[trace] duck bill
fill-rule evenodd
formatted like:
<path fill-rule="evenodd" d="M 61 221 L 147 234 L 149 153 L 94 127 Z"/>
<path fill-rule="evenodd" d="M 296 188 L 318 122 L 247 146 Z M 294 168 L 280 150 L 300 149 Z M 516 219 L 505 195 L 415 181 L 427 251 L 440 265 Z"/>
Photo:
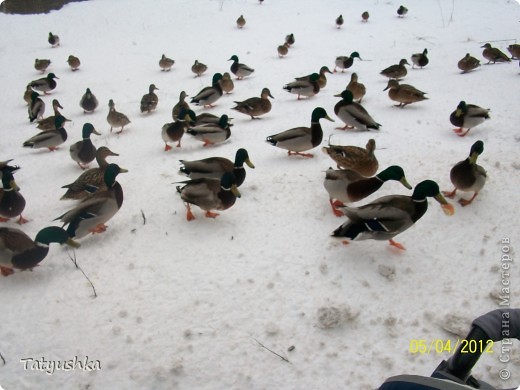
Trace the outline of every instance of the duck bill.
<path fill-rule="evenodd" d="M 273 99 L 275 99 L 270 93 L 267 95 Z"/>
<path fill-rule="evenodd" d="M 81 244 L 71 238 L 69 238 L 65 243 L 65 244 L 74 248 L 78 248 L 82 245 Z"/>
<path fill-rule="evenodd" d="M 333 95 L 335 97 L 341 97 L 341 93 Z"/>
<path fill-rule="evenodd" d="M 118 173 L 126 173 L 129 171 L 127 169 L 123 168 L 120 167 L 120 172 Z"/>
<path fill-rule="evenodd" d="M 11 179 L 10 183 L 10 187 L 15 191 L 19 191 L 20 189 L 20 188 L 13 179 L 12 181 Z"/>
<path fill-rule="evenodd" d="M 455 211 L 453 205 L 447 202 L 447 201 L 441 193 L 439 193 L 433 198 L 438 202 L 439 202 L 443 211 L 447 216 L 451 216 L 453 215 Z"/>
<path fill-rule="evenodd" d="M 411 190 L 412 188 L 412 186 L 410 185 L 405 177 L 403 177 L 400 181 L 400 183 L 408 189 Z"/>
<path fill-rule="evenodd" d="M 249 160 L 251 159 L 247 159 L 244 161 L 247 165 L 247 166 L 253 169 L 255 168 L 254 164 Z"/>
<path fill-rule="evenodd" d="M 476 164 L 477 160 L 479 156 L 479 154 L 475 152 L 476 153 L 472 153 L 469 158 L 470 162 L 472 165 Z"/>
<path fill-rule="evenodd" d="M 327 115 L 323 118 L 326 119 L 332 122 L 336 122 L 334 120 Z"/>
<path fill-rule="evenodd" d="M 241 194 L 238 189 L 236 185 L 232 185 L 231 190 L 231 191 L 233 194 L 234 195 L 238 198 L 242 197 L 241 196 Z"/>
<path fill-rule="evenodd" d="M 97 135 L 101 135 L 101 133 L 99 133 L 95 128 L 94 130 L 93 128 L 92 133 Z"/>

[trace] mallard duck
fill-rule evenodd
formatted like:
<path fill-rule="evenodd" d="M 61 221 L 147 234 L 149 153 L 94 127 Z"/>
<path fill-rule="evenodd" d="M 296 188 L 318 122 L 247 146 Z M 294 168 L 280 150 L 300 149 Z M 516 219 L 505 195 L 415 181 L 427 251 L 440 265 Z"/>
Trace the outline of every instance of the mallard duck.
<path fill-rule="evenodd" d="M 319 82 L 318 84 L 319 79 L 319 75 L 317 73 L 313 73 L 308 80 L 295 81 L 287 84 L 282 87 L 290 93 L 297 94 L 297 99 L 301 101 L 301 96 L 311 97 L 319 93 L 320 89 Z"/>
<path fill-rule="evenodd" d="M 191 68 L 192 72 L 195 73 L 196 77 L 200 77 L 207 69 L 207 65 L 198 61 L 199 60 L 195 60 L 195 61 Z"/>
<path fill-rule="evenodd" d="M 72 240 L 68 235 L 65 230 L 59 227 L 50 226 L 40 230 L 35 237 L 34 241 L 21 230 L 14 228 L 5 227 L 0 229 L 0 271 L 3 276 L 8 276 L 14 273 L 14 269 L 25 270 L 31 270 L 39 264 L 47 255 L 49 251 L 49 246 L 51 243 L 66 244 L 75 248 L 79 247 L 79 244 Z"/>
<path fill-rule="evenodd" d="M 357 73 L 352 73 L 350 83 L 346 86 L 346 90 L 348 90 L 352 92 L 353 98 L 355 101 L 356 99 L 359 104 L 366 93 L 366 88 L 364 84 L 358 82 L 358 77 Z"/>
<path fill-rule="evenodd" d="M 91 92 L 90 88 L 87 88 L 80 101 L 80 106 L 84 111 L 85 112 L 83 113 L 92 112 L 97 108 L 99 103 L 98 100 L 95 95 Z"/>
<path fill-rule="evenodd" d="M 321 89 L 325 87 L 327 83 L 326 73 L 333 74 L 327 66 L 322 66 L 319 71 L 319 73 L 318 84 L 320 88 Z M 301 77 L 294 78 L 298 81 L 310 81 L 311 77 L 314 73 Z"/>
<path fill-rule="evenodd" d="M 60 40 L 59 36 L 54 34 L 51 32 L 49 32 L 48 39 L 48 43 L 53 47 L 59 46 L 60 44 Z"/>
<path fill-rule="evenodd" d="M 412 67 L 413 69 L 415 65 L 421 68 L 425 67 L 429 62 L 429 60 L 427 56 L 428 52 L 429 51 L 425 48 L 422 53 L 416 53 L 412 54 L 411 59 L 412 63 Z"/>
<path fill-rule="evenodd" d="M 79 58 L 73 55 L 69 55 L 67 62 L 70 67 L 72 71 L 76 71 L 80 67 L 81 63 Z"/>
<path fill-rule="evenodd" d="M 218 124 L 221 119 L 221 116 L 218 116 L 210 113 L 204 112 L 202 113 L 197 115 L 196 118 L 194 126 L 199 126 L 207 124 Z M 228 126 L 232 126 L 231 120 L 234 118 L 228 118 Z"/>
<path fill-rule="evenodd" d="M 150 84 L 149 87 L 149 92 L 143 96 L 140 102 L 140 110 L 143 114 L 145 112 L 149 113 L 154 110 L 156 109 L 159 100 L 157 95 L 153 92 L 159 89 L 154 85 L 156 84 Z"/>
<path fill-rule="evenodd" d="M 493 47 L 492 47 L 490 43 L 486 43 L 485 45 L 481 46 L 481 48 L 484 48 L 482 55 L 488 60 L 488 64 L 492 62 L 493 62 L 494 65 L 496 62 L 510 62 L 511 60 L 508 56 L 497 48 Z"/>
<path fill-rule="evenodd" d="M 405 6 L 401 5 L 400 6 L 397 11 L 398 17 L 403 17 L 408 13 L 408 9 Z"/>
<path fill-rule="evenodd" d="M 49 73 L 46 77 L 31 81 L 29 84 L 33 90 L 39 91 L 45 93 L 43 94 L 48 94 L 48 92 L 53 90 L 56 88 L 57 84 L 55 80 L 56 79 L 60 79 L 53 73 Z"/>
<path fill-rule="evenodd" d="M 66 120 L 66 118 L 60 115 L 55 118 L 55 124 L 56 130 L 43 131 L 32 137 L 24 142 L 22 146 L 36 149 L 39 148 L 47 148 L 51 151 L 58 149 L 58 146 L 64 143 L 67 139 L 67 133 L 63 126 L 63 125 Z"/>
<path fill-rule="evenodd" d="M 268 98 L 270 97 L 274 99 L 270 92 L 269 88 L 263 88 L 261 92 L 261 97 L 253 97 L 240 102 L 235 100 L 236 106 L 231 108 L 244 114 L 249 115 L 253 119 L 261 119 L 256 117 L 270 112 L 272 105 Z"/>
<path fill-rule="evenodd" d="M 234 177 L 232 173 L 227 172 L 222 175 L 221 179 L 201 178 L 180 182 L 184 186 L 176 186 L 177 190 L 180 195 L 182 200 L 186 203 L 187 211 L 187 220 L 191 221 L 195 218 L 191 210 L 190 205 L 195 205 L 206 211 L 205 216 L 209 218 L 216 218 L 219 214 L 210 210 L 225 210 L 233 206 L 237 197 L 240 197 L 241 195 L 237 188 Z"/>
<path fill-rule="evenodd" d="M 29 105 L 30 105 L 31 101 L 31 96 L 34 91 L 32 89 L 29 83 L 26 87 L 26 89 L 23 96 L 24 101 Z"/>
<path fill-rule="evenodd" d="M 431 180 L 426 180 L 419 183 L 414 189 L 412 196 L 392 195 L 381 197 L 366 205 L 357 208 L 346 206 L 341 209 L 349 219 L 333 232 L 332 237 L 344 237 L 350 240 L 363 240 L 367 239 L 382 240 L 388 240 L 391 245 L 403 250 L 405 249 L 403 245 L 394 241 L 394 237 L 412 226 L 426 213 L 428 206 L 427 198 L 432 197 L 439 202 L 444 213 L 449 216 L 454 215 L 454 208 L 443 196 L 440 192 L 437 183 Z M 350 241 L 344 241 L 345 245 Z"/>
<path fill-rule="evenodd" d="M 407 105 L 413 103 L 429 99 L 423 95 L 427 94 L 419 90 L 412 86 L 408 84 L 400 84 L 396 79 L 390 79 L 387 86 L 384 91 L 389 90 L 388 95 L 390 99 L 400 103 L 395 106 L 403 108 Z"/>
<path fill-rule="evenodd" d="M 512 57 L 512 59 L 520 59 L 520 44 L 510 44 L 507 49 L 510 53 Z"/>
<path fill-rule="evenodd" d="M 25 198 L 20 194 L 19 190 L 20 190 L 14 179 L 13 170 L 4 169 L 2 176 L 2 182 L 3 188 L 0 188 L 0 222 L 7 222 L 12 218 L 19 217 L 16 223 L 23 224 L 29 221 L 21 216 L 26 204 Z"/>
<path fill-rule="evenodd" d="M 235 179 L 236 186 L 238 187 L 244 182 L 246 175 L 246 171 L 244 167 L 244 163 L 254 170 L 254 165 L 250 160 L 247 150 L 243 148 L 239 148 L 236 153 L 234 163 L 229 159 L 221 157 L 212 157 L 199 160 L 194 160 L 190 161 L 184 160 L 180 160 L 182 166 L 179 171 L 191 178 L 189 179 L 207 178 L 220 179 L 226 171 L 227 172 L 232 173 Z"/>
<path fill-rule="evenodd" d="M 342 56 L 336 57 L 335 64 L 334 73 L 337 72 L 337 68 L 341 69 L 342 73 L 346 69 L 350 68 L 353 64 L 354 63 L 354 59 L 357 58 L 360 60 L 362 60 L 358 52 L 355 51 L 350 54 L 350 56 Z"/>
<path fill-rule="evenodd" d="M 83 199 L 77 206 L 55 219 L 64 222 L 63 227 L 67 226 L 66 231 L 71 238 L 79 239 L 91 233 L 103 233 L 108 227 L 104 224 L 111 219 L 119 210 L 123 203 L 123 191 L 121 186 L 116 180 L 118 174 L 128 172 L 126 169 L 120 167 L 116 164 L 109 164 L 104 173 L 104 182 L 107 188 L 106 190 L 98 191 Z"/>
<path fill-rule="evenodd" d="M 0 181 L 3 177 L 3 173 L 4 171 L 8 172 L 12 174 L 16 171 L 20 169 L 20 167 L 16 165 L 9 165 L 10 162 L 14 160 L 12 159 L 8 159 L 10 160 L 0 161 Z"/>
<path fill-rule="evenodd" d="M 245 26 L 246 22 L 245 17 L 244 19 L 243 15 L 240 15 L 238 19 L 237 18 L 236 23 L 238 28 L 243 28 Z"/>
<path fill-rule="evenodd" d="M 457 63 L 459 69 L 462 70 L 462 73 L 466 73 L 479 67 L 480 65 L 480 61 L 474 57 L 472 57 L 468 52 L 462 59 L 458 61 L 458 65 Z"/>
<path fill-rule="evenodd" d="M 484 186 L 487 178 L 487 174 L 484 168 L 477 164 L 477 160 L 484 149 L 483 141 L 479 140 L 472 145 L 469 155 L 466 159 L 455 164 L 450 171 L 450 179 L 455 188 L 450 192 L 442 192 L 447 197 L 452 199 L 455 195 L 457 190 L 468 192 L 474 192 L 473 196 L 469 199 L 460 198 L 459 202 L 463 207 L 471 203 L 477 196 L 480 191 Z"/>
<path fill-rule="evenodd" d="M 129 118 L 124 114 L 117 111 L 116 112 L 114 100 L 110 99 L 108 104 L 109 108 L 109 113 L 107 116 L 107 121 L 110 126 L 110 132 L 112 132 L 114 127 L 118 127 L 122 128 L 116 133 L 121 133 L 126 125 L 128 125 L 130 122 Z"/>
<path fill-rule="evenodd" d="M 233 91 L 234 87 L 234 83 L 230 76 L 229 72 L 225 72 L 222 76 L 222 79 L 219 80 L 219 84 L 221 87 L 222 91 L 226 93 L 226 94 L 230 94 Z"/>
<path fill-rule="evenodd" d="M 181 108 L 178 118 L 173 122 L 164 124 L 162 127 L 162 138 L 165 143 L 165 152 L 170 150 L 173 148 L 167 143 L 172 142 L 177 142 L 176 148 L 181 146 L 181 140 L 187 128 L 191 125 L 196 122 L 196 115 L 192 110 Z"/>
<path fill-rule="evenodd" d="M 40 59 L 36 58 L 34 64 L 34 69 L 43 73 L 45 72 L 50 65 L 51 64 L 51 60 L 49 59 Z"/>
<path fill-rule="evenodd" d="M 485 109 L 478 106 L 472 104 L 468 104 L 464 101 L 460 101 L 458 105 L 456 110 L 450 114 L 450 121 L 454 126 L 458 126 L 458 128 L 453 130 L 460 136 L 464 136 L 473 128 L 484 122 L 485 120 L 490 118 L 489 113 L 490 109 Z M 467 131 L 463 133 L 463 129 L 467 129 Z"/>
<path fill-rule="evenodd" d="M 162 56 L 160 60 L 159 61 L 159 65 L 161 69 L 161 71 L 170 71 L 173 66 L 175 62 L 174 60 L 168 57 L 167 58 L 165 54 L 162 54 Z"/>
<path fill-rule="evenodd" d="M 173 120 L 177 120 L 178 116 L 182 109 L 186 110 L 190 110 L 189 104 L 185 102 L 185 98 L 189 96 L 187 94 L 185 91 L 181 91 L 178 102 L 175 104 L 172 110 L 172 116 Z"/>
<path fill-rule="evenodd" d="M 344 21 L 342 14 L 341 14 L 336 18 L 335 22 L 338 29 L 343 25 Z"/>
<path fill-rule="evenodd" d="M 80 200 L 97 191 L 107 190 L 104 180 L 104 174 L 109 164 L 106 160 L 107 157 L 112 156 L 119 156 L 119 154 L 112 152 L 107 146 L 102 146 L 96 150 L 96 160 L 98 164 L 98 167 L 89 169 L 83 172 L 74 182 L 60 187 L 67 189 L 66 193 L 59 199 L 63 200 L 70 199 Z"/>
<path fill-rule="evenodd" d="M 345 126 L 336 128 L 343 130 L 355 128 L 366 131 L 370 129 L 378 130 L 381 125 L 375 121 L 361 104 L 353 101 L 353 95 L 350 90 L 346 90 L 338 95 L 333 95 L 336 97 L 340 97 L 343 99 L 337 103 L 334 108 L 335 113 L 345 124 Z"/>
<path fill-rule="evenodd" d="M 295 38 L 293 33 L 289 34 L 285 37 L 285 42 L 290 46 L 294 45 L 295 41 Z"/>
<path fill-rule="evenodd" d="M 53 99 L 52 104 L 54 115 L 49 116 L 38 121 L 38 123 L 37 128 L 43 131 L 54 130 L 56 129 L 55 125 L 55 121 L 56 117 L 61 115 L 59 108 L 63 109 L 63 108 L 57 99 Z M 66 121 L 70 121 L 67 118 Z"/>
<path fill-rule="evenodd" d="M 96 148 L 93 144 L 90 138 L 91 134 L 101 135 L 94 127 L 91 123 L 84 123 L 82 130 L 82 140 L 75 143 L 70 146 L 69 150 L 71 158 L 76 162 L 81 169 L 85 169 L 89 166 L 87 165 L 94 160 L 96 156 Z"/>
<path fill-rule="evenodd" d="M 330 144 L 326 147 L 321 148 L 323 152 L 331 157 L 336 163 L 338 168 L 346 169 L 354 171 L 366 177 L 372 176 L 377 172 L 378 166 L 378 161 L 375 155 L 376 144 L 374 139 L 369 139 L 366 145 L 366 148 L 362 148 L 355 146 L 332 145 Z"/>
<path fill-rule="evenodd" d="M 191 99 L 191 103 L 193 103 L 196 105 L 202 105 L 205 107 L 214 107 L 213 103 L 214 103 L 222 96 L 223 92 L 222 88 L 219 82 L 222 78 L 222 74 L 218 73 L 215 73 L 212 79 L 212 85 L 204 88 Z"/>
<path fill-rule="evenodd" d="M 281 58 L 287 55 L 289 50 L 289 44 L 285 43 L 283 44 L 278 46 L 277 48 L 278 56 Z"/>
<path fill-rule="evenodd" d="M 381 71 L 380 74 L 391 79 L 395 79 L 398 80 L 404 78 L 407 74 L 407 70 L 405 66 L 405 65 L 409 65 L 409 64 L 406 59 L 401 59 L 399 63 L 400 64 L 395 64 L 388 67 Z"/>
<path fill-rule="evenodd" d="M 364 11 L 361 16 L 362 20 L 362 22 L 368 22 L 368 20 L 370 16 L 368 11 Z"/>
<path fill-rule="evenodd" d="M 321 107 L 318 107 L 313 110 L 311 117 L 311 127 L 298 127 L 287 130 L 271 136 L 267 137 L 266 141 L 274 146 L 287 150 L 289 155 L 299 155 L 305 157 L 313 157 L 313 153 L 301 153 L 313 149 L 321 143 L 323 138 L 323 131 L 319 121 L 321 119 L 326 119 L 333 122 L 335 121 L 330 118 L 325 110 Z"/>
<path fill-rule="evenodd" d="M 236 55 L 232 55 L 230 59 L 227 61 L 233 61 L 233 63 L 230 68 L 231 72 L 237 77 L 238 80 L 244 79 L 243 78 L 251 75 L 254 71 L 254 69 L 245 64 L 239 63 L 239 59 Z"/>
<path fill-rule="evenodd" d="M 40 96 L 37 92 L 33 91 L 31 94 L 31 101 L 28 108 L 28 113 L 29 119 L 31 123 L 35 121 L 37 119 L 42 119 L 43 115 L 45 111 L 45 104 L 43 100 L 38 96 Z"/>
<path fill-rule="evenodd" d="M 377 191 L 386 181 L 393 180 L 398 181 L 408 189 L 413 189 L 407 181 L 403 169 L 399 166 L 390 166 L 373 177 L 367 178 L 352 170 L 337 170 L 330 168 L 326 171 L 324 186 L 329 195 L 329 200 L 334 214 L 339 217 L 345 215 L 336 207 L 342 207 L 347 203 L 351 203 L 359 201 L 367 197 Z"/>
<path fill-rule="evenodd" d="M 189 128 L 186 132 L 193 136 L 198 140 L 204 142 L 203 146 L 206 147 L 206 146 L 224 142 L 225 141 L 230 138 L 231 134 L 229 122 L 229 119 L 227 115 L 222 115 L 219 120 L 218 124 L 207 124 L 193 127 Z"/>

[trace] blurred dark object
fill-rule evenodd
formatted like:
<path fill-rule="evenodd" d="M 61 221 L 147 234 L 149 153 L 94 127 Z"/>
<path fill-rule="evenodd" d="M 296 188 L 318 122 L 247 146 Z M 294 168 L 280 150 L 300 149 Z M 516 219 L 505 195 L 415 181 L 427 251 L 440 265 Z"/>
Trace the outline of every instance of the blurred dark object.
<path fill-rule="evenodd" d="M 85 0 L 4 0 L 0 5 L 0 12 L 8 14 L 32 14 L 47 13 L 54 10 L 58 10 L 62 8 L 65 4 L 73 2 L 87 1 Z"/>

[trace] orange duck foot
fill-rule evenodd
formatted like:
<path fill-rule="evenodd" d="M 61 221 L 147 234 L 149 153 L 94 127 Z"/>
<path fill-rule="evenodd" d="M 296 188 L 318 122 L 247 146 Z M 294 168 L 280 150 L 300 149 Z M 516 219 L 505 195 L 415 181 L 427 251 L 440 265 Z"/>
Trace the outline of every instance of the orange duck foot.
<path fill-rule="evenodd" d="M 205 215 L 208 218 L 215 218 L 220 214 L 218 213 L 214 213 L 210 211 L 207 211 Z"/>
<path fill-rule="evenodd" d="M 191 221 L 195 219 L 195 217 L 192 212 L 189 203 L 186 204 L 187 209 L 187 213 L 186 215 L 187 221 Z"/>
<path fill-rule="evenodd" d="M 462 127 L 458 128 L 453 129 L 453 132 L 458 133 L 462 133 L 463 129 Z"/>
<path fill-rule="evenodd" d="M 58 147 L 48 147 L 49 151 L 54 151 L 58 150 Z"/>
<path fill-rule="evenodd" d="M 395 247 L 401 250 L 406 250 L 404 246 L 401 244 L 391 239 L 390 241 L 389 239 L 389 243 L 390 245 Z"/>
<path fill-rule="evenodd" d="M 170 145 L 166 144 L 165 145 L 164 151 L 168 151 L 172 149 L 172 147 Z"/>
<path fill-rule="evenodd" d="M 0 222 L 8 222 L 9 220 L 9 218 L 0 217 Z"/>
<path fill-rule="evenodd" d="M 5 277 L 10 275 L 14 273 L 14 271 L 13 269 L 1 266 L 0 267 L 0 273 Z"/>
<path fill-rule="evenodd" d="M 446 197 L 450 198 L 450 199 L 454 198 L 454 197 L 456 193 L 457 189 L 455 188 L 454 190 L 450 192 L 448 191 L 442 191 L 442 194 Z"/>
<path fill-rule="evenodd" d="M 469 200 L 462 198 L 459 200 L 459 204 L 464 207 L 465 206 L 469 205 L 475 199 L 478 194 L 479 193 L 475 193 Z"/>
<path fill-rule="evenodd" d="M 93 234 L 100 233 L 104 233 L 107 229 L 109 227 L 104 224 L 100 224 L 89 231 Z"/>
<path fill-rule="evenodd" d="M 313 154 L 309 153 L 305 153 L 290 151 L 288 151 L 288 155 L 290 156 L 293 155 L 297 155 L 308 158 L 313 158 L 314 156 Z"/>
<path fill-rule="evenodd" d="M 204 140 L 203 148 L 204 147 L 206 147 L 210 145 L 214 145 L 214 143 L 208 140 Z"/>
<path fill-rule="evenodd" d="M 344 127 L 336 127 L 335 129 L 341 130 L 354 129 L 354 127 L 349 125 L 345 125 Z"/>
<path fill-rule="evenodd" d="M 469 133 L 470 129 L 467 130 L 467 131 L 463 133 L 461 132 L 462 133 L 457 133 L 458 136 L 463 137 L 467 135 Z"/>
<path fill-rule="evenodd" d="M 24 218 L 22 217 L 24 216 L 20 215 L 18 221 L 16 223 L 20 225 L 24 224 L 29 222 L 30 221 Z"/>
<path fill-rule="evenodd" d="M 343 240 L 340 242 L 344 245 L 349 245 L 350 243 L 350 241 L 348 240 Z"/>

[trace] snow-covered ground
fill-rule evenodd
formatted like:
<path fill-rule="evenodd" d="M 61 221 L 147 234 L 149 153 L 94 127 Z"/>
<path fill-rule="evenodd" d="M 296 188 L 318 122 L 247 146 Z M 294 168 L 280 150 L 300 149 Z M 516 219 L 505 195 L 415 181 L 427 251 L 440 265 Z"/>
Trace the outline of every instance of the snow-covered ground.
<path fill-rule="evenodd" d="M 105 233 L 84 238 L 75 253 L 79 265 L 94 283 L 97 297 L 64 248 L 53 245 L 47 258 L 32 272 L 19 272 L 0 280 L 2 303 L 0 338 L 0 388 L 18 389 L 375 389 L 389 376 L 404 373 L 427 375 L 451 353 L 411 353 L 409 346 L 417 340 L 452 340 L 465 336 L 472 319 L 499 306 L 503 241 L 509 238 L 512 257 L 520 240 L 518 220 L 519 63 L 484 65 L 469 74 L 461 74 L 456 64 L 467 52 L 484 61 L 481 47 L 486 41 L 503 50 L 517 40 L 520 7 L 514 0 L 432 1 L 409 2 L 407 17 L 397 18 L 398 1 L 360 1 L 265 0 L 192 1 L 95 0 L 70 4 L 58 12 L 32 16 L 0 15 L 1 123 L 0 161 L 11 158 L 22 168 L 15 176 L 27 203 L 23 216 L 31 221 L 21 227 L 31 237 L 76 203 L 60 200 L 63 185 L 72 182 L 81 172 L 68 154 L 68 146 L 81 138 L 81 126 L 88 121 L 104 134 L 92 137 L 96 146 L 105 145 L 121 155 L 110 159 L 130 171 L 117 177 L 125 192 L 125 202 Z M 323 107 L 336 122 L 323 121 L 324 143 L 364 146 L 369 138 L 375 138 L 380 168 L 400 164 L 412 186 L 425 179 L 436 180 L 444 191 L 453 189 L 448 176 L 453 164 L 465 158 L 476 139 L 484 140 L 485 150 L 478 162 L 488 171 L 488 182 L 473 204 L 463 208 L 454 200 L 455 215 L 447 218 L 435 201 L 417 225 L 395 238 L 407 248 L 403 252 L 381 241 L 359 241 L 346 246 L 329 234 L 345 220 L 332 215 L 323 185 L 324 171 L 335 163 L 316 147 L 312 160 L 291 156 L 265 142 L 265 137 L 296 126 L 309 125 L 313 108 Z M 191 108 L 234 117 L 231 138 L 224 144 L 206 148 L 186 134 L 180 147 L 164 153 L 161 132 L 182 89 L 192 96 L 209 84 L 214 73 L 229 71 L 233 54 L 256 70 L 252 76 L 236 82 L 234 92 L 218 100 L 214 109 Z M 231 159 L 239 147 L 245 147 L 257 169 L 249 169 L 236 204 L 213 221 L 194 206 L 196 221 L 186 221 L 186 210 L 172 183 L 186 179 L 178 173 L 179 160 L 221 156 Z M 58 99 L 72 122 L 66 127 L 70 138 L 57 152 L 21 148 L 23 141 L 38 132 L 27 120 L 27 109 L 22 97 L 27 82 L 43 76 L 33 69 L 34 58 L 51 58 L 50 70 L 59 77 L 57 88 L 45 99 L 49 116 L 53 97 Z M 342 123 L 334 114 L 335 97 L 348 83 L 353 70 L 368 89 L 363 105 L 382 126 L 379 132 L 335 131 Z M 398 109 L 383 91 L 388 81 L 378 71 L 427 48 L 431 63 L 423 69 L 410 69 L 404 81 L 428 93 L 429 100 Z M 347 72 L 328 75 L 328 85 L 315 97 L 301 101 L 281 88 L 293 78 L 318 71 L 323 64 L 333 70 L 335 57 L 357 51 L 362 55 Z M 474 368 L 474 375 L 502 388 L 520 385 L 520 354 L 516 343 L 509 364 L 499 362 L 500 344 Z M 454 134 L 448 117 L 461 100 L 491 109 L 491 119 L 461 138 Z M 272 112 L 255 121 L 230 109 L 236 101 L 259 95 L 264 86 L 274 95 Z M 57 370 L 50 376 L 36 360 L 62 361 L 87 359 L 99 363 L 101 370 Z M 106 118 L 109 98 L 133 122 L 120 134 L 110 133 Z M 151 115 L 140 114 L 139 101 L 152 82 L 158 87 L 159 105 Z M 88 86 L 101 102 L 94 114 L 84 114 L 78 102 Z M 390 182 L 360 205 L 387 194 L 412 194 L 398 183 Z M 510 305 L 519 305 L 519 264 L 512 263 Z M 286 58 L 278 58 L 276 49 L 291 32 L 297 40 Z M 209 65 L 206 74 L 196 79 L 189 69 L 196 59 Z M 171 72 L 162 72 L 157 64 L 163 53 L 176 60 Z M 73 73 L 65 61 L 71 53 L 81 58 L 81 69 Z M 49 30 L 61 37 L 61 46 L 53 48 L 46 42 Z M 502 368 L 513 373 L 509 382 L 498 378 Z M 238 30 L 235 21 L 242 13 L 248 23 Z M 339 30 L 333 21 L 341 13 L 346 23 Z M 369 23 L 361 23 L 361 13 L 369 10 Z"/>

